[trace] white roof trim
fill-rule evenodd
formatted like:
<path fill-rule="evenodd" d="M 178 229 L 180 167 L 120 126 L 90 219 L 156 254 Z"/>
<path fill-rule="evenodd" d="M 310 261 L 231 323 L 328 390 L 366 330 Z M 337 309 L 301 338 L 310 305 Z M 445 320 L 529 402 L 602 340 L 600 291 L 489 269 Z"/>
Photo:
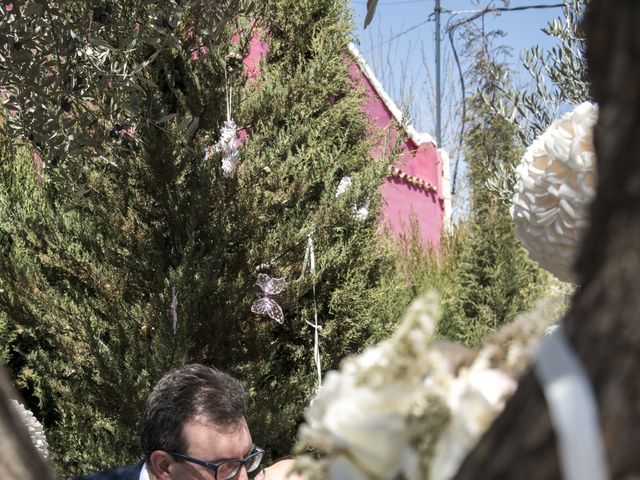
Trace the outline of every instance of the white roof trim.
<path fill-rule="evenodd" d="M 387 93 L 369 65 L 353 42 L 349 42 L 349 51 L 356 61 L 365 75 L 371 83 L 378 94 L 399 124 L 405 125 L 405 129 L 414 142 L 418 145 L 425 143 L 431 143 L 436 147 L 436 142 L 430 134 L 417 132 L 413 126 L 404 122 L 402 113 L 396 104 Z"/>
<path fill-rule="evenodd" d="M 437 149 L 442 163 L 442 190 L 441 195 L 444 200 L 444 227 L 448 230 L 450 230 L 452 226 L 452 206 L 451 183 L 450 161 L 448 153 L 442 149 Z"/>

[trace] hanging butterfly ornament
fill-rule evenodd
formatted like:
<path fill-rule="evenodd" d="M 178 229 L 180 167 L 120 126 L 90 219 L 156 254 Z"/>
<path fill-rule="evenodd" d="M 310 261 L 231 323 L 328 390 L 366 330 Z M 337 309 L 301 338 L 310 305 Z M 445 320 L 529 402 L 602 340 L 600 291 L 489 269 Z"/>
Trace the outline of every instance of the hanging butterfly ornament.
<path fill-rule="evenodd" d="M 259 315 L 266 315 L 277 322 L 283 325 L 284 318 L 282 309 L 272 297 L 282 292 L 286 286 L 286 282 L 284 278 L 272 278 L 268 275 L 260 272 L 257 276 L 257 284 L 262 291 L 262 296 L 253 302 L 251 309 L 252 312 Z"/>

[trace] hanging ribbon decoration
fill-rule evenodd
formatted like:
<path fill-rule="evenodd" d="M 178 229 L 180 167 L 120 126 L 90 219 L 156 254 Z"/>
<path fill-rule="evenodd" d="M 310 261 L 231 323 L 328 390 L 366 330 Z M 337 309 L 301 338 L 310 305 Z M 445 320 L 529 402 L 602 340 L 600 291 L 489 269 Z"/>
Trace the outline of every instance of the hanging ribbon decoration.
<path fill-rule="evenodd" d="M 552 423 L 558 439 L 558 446 L 562 476 L 565 480 L 608 480 L 609 478 L 600 430 L 597 404 L 590 381 L 568 340 L 561 325 L 553 333 L 544 339 L 537 353 L 534 369 L 536 375 L 542 386 Z"/>
<path fill-rule="evenodd" d="M 175 284 L 172 285 L 171 304 L 170 308 L 171 310 L 171 319 L 172 317 L 171 323 L 174 335 L 177 333 L 178 321 L 177 307 L 178 305 L 177 294 L 178 296 L 177 290 Z"/>
<path fill-rule="evenodd" d="M 222 153 L 222 161 L 221 168 L 225 177 L 231 177 L 235 175 L 240 161 L 238 146 L 238 142 L 236 137 L 237 131 L 237 126 L 232 117 L 231 111 L 232 99 L 232 87 L 226 84 L 226 112 L 227 116 L 219 133 L 219 139 L 214 149 Z M 226 78 L 226 70 L 225 72 L 225 80 Z"/>
<path fill-rule="evenodd" d="M 316 280 L 315 257 L 312 234 L 308 234 L 308 238 L 307 245 L 302 267 L 301 278 L 304 276 L 308 265 L 312 278 L 312 287 L 314 316 L 314 322 L 312 323 L 306 319 L 304 321 L 314 329 L 314 361 L 316 366 L 318 379 L 318 388 L 321 388 L 322 376 L 321 361 L 319 345 L 319 332 L 323 329 L 318 323 L 318 317 L 316 299 Z"/>
<path fill-rule="evenodd" d="M 229 84 L 227 82 L 226 91 L 226 112 L 227 116 L 226 121 L 231 122 L 232 120 L 231 112 L 232 96 L 232 87 L 227 85 Z M 225 81 L 227 81 L 226 74 L 226 70 L 225 73 Z"/>

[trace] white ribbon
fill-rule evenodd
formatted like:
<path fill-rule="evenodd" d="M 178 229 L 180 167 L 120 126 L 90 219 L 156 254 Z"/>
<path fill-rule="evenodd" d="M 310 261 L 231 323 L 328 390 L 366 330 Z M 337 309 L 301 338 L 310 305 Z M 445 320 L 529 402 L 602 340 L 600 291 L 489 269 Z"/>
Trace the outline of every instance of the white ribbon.
<path fill-rule="evenodd" d="M 313 306 L 314 310 L 314 323 L 312 323 L 306 319 L 304 321 L 314 329 L 314 361 L 316 366 L 318 379 L 318 388 L 321 388 L 322 375 L 321 362 L 319 346 L 319 331 L 323 329 L 318 323 L 318 318 L 316 300 L 316 288 L 315 281 L 316 277 L 315 262 L 315 256 L 312 235 L 309 233 L 308 238 L 307 245 L 302 267 L 301 278 L 305 273 L 309 264 L 312 280 Z"/>
<path fill-rule="evenodd" d="M 177 333 L 178 322 L 177 307 L 177 290 L 175 284 L 172 285 L 171 309 L 171 315 L 172 319 L 171 323 L 174 335 Z"/>
<path fill-rule="evenodd" d="M 232 121 L 231 113 L 232 95 L 232 87 L 227 85 L 226 90 L 226 105 L 227 121 L 230 122 Z"/>
<path fill-rule="evenodd" d="M 600 431 L 597 404 L 589 379 L 568 341 L 561 325 L 550 335 L 544 339 L 537 353 L 534 369 L 537 377 L 541 383 L 553 426 L 557 437 L 562 475 L 565 480 L 608 480 L 609 476 Z"/>

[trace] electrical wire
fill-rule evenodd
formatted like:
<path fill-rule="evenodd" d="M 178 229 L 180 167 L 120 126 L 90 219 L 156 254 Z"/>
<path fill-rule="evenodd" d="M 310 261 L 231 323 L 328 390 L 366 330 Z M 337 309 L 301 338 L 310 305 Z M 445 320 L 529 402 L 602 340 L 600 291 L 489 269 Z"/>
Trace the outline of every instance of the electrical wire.
<path fill-rule="evenodd" d="M 455 192 L 459 163 L 462 152 L 466 117 L 466 100 L 465 102 L 466 94 L 464 77 L 453 37 L 453 33 L 456 28 L 452 28 L 447 31 L 450 43 L 459 75 L 461 89 L 462 107 L 462 115 L 459 140 L 459 148 L 454 167 L 451 189 L 451 196 L 455 195 Z"/>
<path fill-rule="evenodd" d="M 405 4 L 411 4 L 424 3 L 430 0 L 398 0 L 400 1 L 384 3 L 379 2 L 376 8 L 382 7 L 385 6 L 391 6 Z M 350 3 L 354 4 L 361 5 L 367 5 L 367 2 L 359 1 L 353 1 Z"/>
<path fill-rule="evenodd" d="M 399 33 L 380 43 L 375 45 L 368 49 L 362 52 L 364 53 L 368 53 L 375 49 L 385 45 L 402 36 L 407 34 L 416 29 L 421 27 L 427 23 L 433 21 L 429 18 Z"/>
<path fill-rule="evenodd" d="M 537 5 L 532 5 L 512 7 L 486 7 L 485 9 L 465 10 L 445 10 L 447 13 L 454 14 L 483 13 L 498 12 L 524 11 L 522 10 L 541 9 L 554 8 L 563 7 L 565 4 L 539 4 Z"/>

